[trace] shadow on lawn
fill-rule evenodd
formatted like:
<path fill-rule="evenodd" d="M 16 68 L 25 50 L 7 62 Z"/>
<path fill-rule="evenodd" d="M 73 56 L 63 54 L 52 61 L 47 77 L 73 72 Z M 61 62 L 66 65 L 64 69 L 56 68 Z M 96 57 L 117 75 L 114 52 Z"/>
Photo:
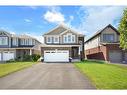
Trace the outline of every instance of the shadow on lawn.
<path fill-rule="evenodd" d="M 77 63 L 89 64 L 93 64 L 91 63 L 98 64 L 104 64 L 108 62 L 97 60 L 84 60 L 80 62 Z"/>

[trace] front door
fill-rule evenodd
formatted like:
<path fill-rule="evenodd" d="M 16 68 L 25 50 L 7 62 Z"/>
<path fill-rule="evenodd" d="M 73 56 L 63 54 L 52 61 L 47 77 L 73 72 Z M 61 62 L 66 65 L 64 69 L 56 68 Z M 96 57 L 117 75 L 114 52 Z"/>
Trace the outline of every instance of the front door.
<path fill-rule="evenodd" d="M 79 58 L 79 54 L 78 56 L 79 52 L 79 47 L 72 47 L 72 58 L 75 58 L 73 59 L 78 58 Z"/>

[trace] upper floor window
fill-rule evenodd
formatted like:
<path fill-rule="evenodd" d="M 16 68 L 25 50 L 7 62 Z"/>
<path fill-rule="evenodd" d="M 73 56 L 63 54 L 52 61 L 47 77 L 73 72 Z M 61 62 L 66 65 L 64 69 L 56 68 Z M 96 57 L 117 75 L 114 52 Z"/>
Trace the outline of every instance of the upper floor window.
<path fill-rule="evenodd" d="M 59 37 L 54 37 L 54 43 L 59 43 Z"/>
<path fill-rule="evenodd" d="M 68 34 L 63 36 L 65 37 L 62 39 L 64 39 L 64 43 L 75 43 L 75 35 L 73 35 L 69 33 Z"/>
<path fill-rule="evenodd" d="M 72 42 L 75 42 L 75 35 L 72 35 Z"/>
<path fill-rule="evenodd" d="M 32 39 L 32 45 L 35 45 L 35 41 L 36 40 Z"/>
<path fill-rule="evenodd" d="M 25 45 L 25 39 L 21 39 L 21 45 Z"/>
<path fill-rule="evenodd" d="M 8 45 L 8 37 L 0 37 L 0 45 Z"/>
<path fill-rule="evenodd" d="M 30 45 L 32 45 L 32 39 L 30 39 L 29 42 Z"/>
<path fill-rule="evenodd" d="M 68 36 L 64 35 L 64 43 L 67 43 L 67 37 Z"/>
<path fill-rule="evenodd" d="M 103 34 L 103 41 L 106 42 L 114 42 L 114 34 Z"/>
<path fill-rule="evenodd" d="M 17 38 L 13 38 L 12 41 L 13 46 L 14 45 L 18 45 L 18 39 Z"/>
<path fill-rule="evenodd" d="M 68 42 L 71 42 L 72 38 L 71 40 L 71 35 L 66 36 L 68 37 Z"/>
<path fill-rule="evenodd" d="M 47 37 L 47 43 L 52 43 L 52 37 Z"/>

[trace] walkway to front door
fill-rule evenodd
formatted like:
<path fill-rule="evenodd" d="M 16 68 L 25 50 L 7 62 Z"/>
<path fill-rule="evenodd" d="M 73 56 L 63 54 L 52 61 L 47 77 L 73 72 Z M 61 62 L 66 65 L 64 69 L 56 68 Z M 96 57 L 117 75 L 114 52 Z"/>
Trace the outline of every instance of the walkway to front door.
<path fill-rule="evenodd" d="M 62 64 L 60 63 L 39 63 L 35 65 L 34 65 L 31 67 L 14 73 L 9 75 L 2 78 L 0 78 L 0 89 L 95 89 L 95 88 L 91 83 L 86 76 L 84 76 L 75 68 L 73 64 L 69 63 Z"/>

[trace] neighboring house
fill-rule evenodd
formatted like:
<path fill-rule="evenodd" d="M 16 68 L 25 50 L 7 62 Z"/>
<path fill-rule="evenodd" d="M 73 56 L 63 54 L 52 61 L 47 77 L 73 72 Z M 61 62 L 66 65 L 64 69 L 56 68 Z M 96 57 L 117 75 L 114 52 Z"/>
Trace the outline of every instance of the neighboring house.
<path fill-rule="evenodd" d="M 43 35 L 44 39 L 44 44 L 41 49 L 42 53 L 42 57 L 43 57 L 45 62 L 69 62 L 69 58 L 71 57 L 73 59 L 84 59 L 84 35 L 80 33 L 76 32 L 70 28 L 69 28 L 64 25 L 58 25 L 57 27 L 52 30 L 48 32 Z"/>
<path fill-rule="evenodd" d="M 113 27 L 113 26 L 109 24 L 109 25 L 104 28 L 96 33 L 96 34 L 92 36 L 92 37 L 85 41 L 85 50 L 86 58 L 89 59 L 94 59 L 103 60 L 116 63 L 119 62 L 124 62 L 122 61 L 126 62 L 125 61 L 127 62 L 127 53 L 122 50 L 119 46 L 120 46 L 119 40 L 119 36 L 120 34 L 117 30 L 117 29 Z"/>
<path fill-rule="evenodd" d="M 40 50 L 39 45 L 41 45 L 41 43 L 34 38 L 31 37 L 26 35 L 18 35 L 20 36 L 12 34 L 11 34 L 3 30 L 0 30 L 0 61 L 5 61 L 19 57 L 22 57 L 24 55 L 39 54 L 40 54 Z"/>

